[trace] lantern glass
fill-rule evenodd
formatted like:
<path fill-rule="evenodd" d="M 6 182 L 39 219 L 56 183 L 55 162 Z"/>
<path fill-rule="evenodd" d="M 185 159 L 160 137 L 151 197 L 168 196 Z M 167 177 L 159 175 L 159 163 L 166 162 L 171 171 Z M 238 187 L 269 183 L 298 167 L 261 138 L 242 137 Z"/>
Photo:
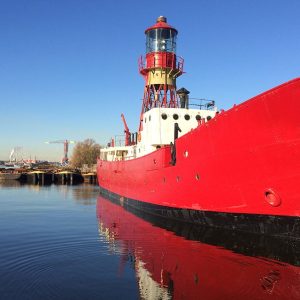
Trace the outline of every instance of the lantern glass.
<path fill-rule="evenodd" d="M 177 32 L 173 29 L 160 28 L 156 28 L 156 29 L 149 30 L 146 34 L 146 53 L 155 52 L 171 52 L 176 53 L 176 44 Z"/>

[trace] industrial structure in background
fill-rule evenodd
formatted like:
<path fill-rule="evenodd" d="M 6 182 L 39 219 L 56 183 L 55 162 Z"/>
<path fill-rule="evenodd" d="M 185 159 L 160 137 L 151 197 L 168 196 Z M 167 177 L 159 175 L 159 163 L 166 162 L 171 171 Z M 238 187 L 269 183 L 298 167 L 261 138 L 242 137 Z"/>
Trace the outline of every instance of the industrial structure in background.
<path fill-rule="evenodd" d="M 51 144 L 57 143 L 64 144 L 64 154 L 61 161 L 62 164 L 68 164 L 69 160 L 68 155 L 69 144 L 74 144 L 75 142 L 76 141 L 72 141 L 65 139 L 67 140 L 63 140 L 49 141 L 48 141 L 44 143 Z"/>
<path fill-rule="evenodd" d="M 17 157 L 18 151 L 19 153 L 22 148 L 23 147 L 17 146 L 16 146 L 13 148 L 12 149 L 9 156 L 9 161 L 10 163 L 15 162 L 17 161 Z"/>

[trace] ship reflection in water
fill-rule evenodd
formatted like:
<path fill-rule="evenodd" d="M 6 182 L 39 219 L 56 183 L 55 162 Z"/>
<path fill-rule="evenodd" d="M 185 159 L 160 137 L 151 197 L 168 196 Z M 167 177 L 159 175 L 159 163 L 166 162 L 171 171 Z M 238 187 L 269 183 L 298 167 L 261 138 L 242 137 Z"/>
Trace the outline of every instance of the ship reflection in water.
<path fill-rule="evenodd" d="M 198 228 L 191 225 L 175 223 L 166 220 L 143 214 L 129 207 L 124 207 L 119 203 L 114 203 L 99 195 L 97 205 L 97 214 L 99 225 L 99 234 L 105 236 L 109 243 L 112 250 L 121 254 L 121 269 L 129 260 L 135 269 L 141 298 L 146 299 L 300 299 L 300 241 L 276 239 L 276 238 L 230 232 L 218 231 L 205 228 Z"/>

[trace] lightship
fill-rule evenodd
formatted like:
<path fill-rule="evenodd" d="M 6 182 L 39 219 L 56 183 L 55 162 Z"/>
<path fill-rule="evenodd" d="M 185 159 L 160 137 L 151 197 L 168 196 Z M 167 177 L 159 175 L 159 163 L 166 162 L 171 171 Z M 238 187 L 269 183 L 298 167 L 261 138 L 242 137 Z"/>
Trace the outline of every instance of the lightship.
<path fill-rule="evenodd" d="M 131 134 L 122 113 L 125 130 L 125 141 L 123 145 L 114 138 L 101 152 L 97 164 L 98 181 L 103 194 L 147 212 L 176 220 L 223 228 L 267 234 L 300 238 L 300 232 L 300 78 L 292 80 L 265 92 L 226 111 L 219 111 L 212 100 L 202 100 L 195 106 L 191 106 L 188 89 L 182 88 L 177 90 L 176 79 L 183 74 L 184 60 L 176 54 L 176 42 L 178 31 L 168 24 L 165 17 L 159 17 L 155 25 L 146 29 L 146 56 L 139 59 L 139 71 L 145 80 L 145 85 L 138 131 Z"/>

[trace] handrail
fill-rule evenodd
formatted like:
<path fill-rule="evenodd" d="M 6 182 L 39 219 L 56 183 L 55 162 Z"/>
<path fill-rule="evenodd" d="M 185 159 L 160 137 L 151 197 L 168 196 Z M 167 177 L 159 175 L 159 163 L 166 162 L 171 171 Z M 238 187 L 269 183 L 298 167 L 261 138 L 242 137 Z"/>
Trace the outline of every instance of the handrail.
<path fill-rule="evenodd" d="M 184 59 L 180 56 L 178 56 L 172 53 L 166 52 L 161 52 L 157 53 L 153 53 L 151 64 L 147 66 L 147 57 L 142 55 L 140 56 L 138 60 L 138 64 L 139 72 L 142 73 L 149 69 L 162 67 L 162 68 L 166 67 L 166 68 L 170 67 L 175 70 L 179 70 L 179 73 L 183 73 Z M 174 64 L 174 60 L 176 60 L 175 62 Z"/>
<path fill-rule="evenodd" d="M 198 109 L 213 110 L 214 110 L 216 106 L 215 105 L 215 101 L 210 99 L 200 98 L 189 98 L 189 100 L 196 100 L 199 102 L 197 103 L 189 103 L 189 107 L 191 106 L 195 106 L 200 108 Z"/>

